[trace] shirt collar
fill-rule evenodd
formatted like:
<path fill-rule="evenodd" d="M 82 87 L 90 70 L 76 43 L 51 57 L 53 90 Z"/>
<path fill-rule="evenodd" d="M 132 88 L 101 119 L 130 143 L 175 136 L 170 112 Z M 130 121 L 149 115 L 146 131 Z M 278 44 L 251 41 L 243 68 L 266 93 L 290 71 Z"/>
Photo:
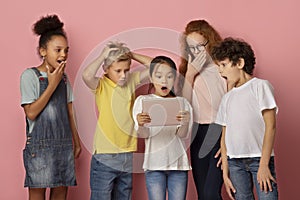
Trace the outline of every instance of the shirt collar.
<path fill-rule="evenodd" d="M 110 79 L 106 76 L 105 75 L 103 76 L 105 80 L 110 86 L 114 87 L 114 88 L 118 86 L 116 83 L 115 83 Z"/>

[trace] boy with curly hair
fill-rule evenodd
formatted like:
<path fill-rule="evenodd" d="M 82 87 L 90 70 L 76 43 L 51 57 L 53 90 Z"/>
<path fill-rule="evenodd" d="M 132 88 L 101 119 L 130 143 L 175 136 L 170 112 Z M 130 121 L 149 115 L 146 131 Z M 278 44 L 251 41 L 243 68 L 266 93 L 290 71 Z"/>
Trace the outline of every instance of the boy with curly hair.
<path fill-rule="evenodd" d="M 226 190 L 231 199 L 242 200 L 254 199 L 253 188 L 254 183 L 259 199 L 278 199 L 278 194 L 276 180 L 274 161 L 274 145 L 276 125 L 276 114 L 278 110 L 275 99 L 272 85 L 266 80 L 259 79 L 253 76 L 253 71 L 255 63 L 255 56 L 251 46 L 247 43 L 241 40 L 231 38 L 227 38 L 212 50 L 213 58 L 218 65 L 220 74 L 227 79 L 228 83 L 234 85 L 233 89 L 224 95 L 221 102 L 216 119 L 216 123 L 222 125 L 223 129 L 221 141 L 221 148 L 223 171 L 223 177 Z"/>

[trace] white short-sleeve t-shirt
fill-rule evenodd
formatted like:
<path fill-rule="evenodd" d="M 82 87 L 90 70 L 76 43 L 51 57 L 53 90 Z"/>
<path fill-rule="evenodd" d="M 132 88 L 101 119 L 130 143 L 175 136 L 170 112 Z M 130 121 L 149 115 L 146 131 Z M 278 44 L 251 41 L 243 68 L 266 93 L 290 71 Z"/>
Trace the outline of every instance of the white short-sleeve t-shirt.
<path fill-rule="evenodd" d="M 145 151 L 143 167 L 144 170 L 190 170 L 191 168 L 186 151 L 187 149 L 186 143 L 180 138 L 176 135 L 177 125 L 171 126 L 157 126 L 149 127 L 150 135 L 149 137 L 145 139 Z M 142 112 L 142 103 L 143 99 L 147 99 L 164 98 L 152 94 L 149 95 L 142 95 L 138 97 L 135 101 L 133 109 L 133 117 L 135 124 L 135 129 L 138 129 L 138 123 L 136 118 L 137 114 Z M 186 99 L 182 97 L 176 97 L 183 101 L 184 110 L 189 111 L 190 115 L 190 130 L 192 123 L 192 107 Z M 187 142 L 189 142 L 188 138 L 186 138 Z"/>
<path fill-rule="evenodd" d="M 241 86 L 233 89 L 224 95 L 221 102 L 216 119 L 216 123 L 226 127 L 225 142 L 227 151 L 227 155 L 231 158 L 260 157 L 262 149 L 265 127 L 262 111 L 266 109 L 272 109 L 276 108 L 276 113 L 278 110 L 274 96 L 273 86 L 266 80 L 255 78 L 253 78 Z M 274 155 L 273 151 L 271 155 Z"/>

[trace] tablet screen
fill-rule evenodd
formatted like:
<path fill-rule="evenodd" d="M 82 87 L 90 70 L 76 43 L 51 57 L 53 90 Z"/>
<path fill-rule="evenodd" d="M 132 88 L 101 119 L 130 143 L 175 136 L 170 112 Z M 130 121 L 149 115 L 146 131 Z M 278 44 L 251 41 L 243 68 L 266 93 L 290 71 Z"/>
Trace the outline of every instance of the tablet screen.
<path fill-rule="evenodd" d="M 176 116 L 179 112 L 180 111 L 184 110 L 183 108 L 183 104 L 182 99 L 174 98 L 157 98 L 153 99 L 144 99 L 142 103 L 143 108 L 143 112 L 145 112 L 149 114 L 151 119 L 151 123 L 146 125 L 147 126 L 165 126 L 176 125 L 180 125 L 180 121 L 176 120 Z"/>

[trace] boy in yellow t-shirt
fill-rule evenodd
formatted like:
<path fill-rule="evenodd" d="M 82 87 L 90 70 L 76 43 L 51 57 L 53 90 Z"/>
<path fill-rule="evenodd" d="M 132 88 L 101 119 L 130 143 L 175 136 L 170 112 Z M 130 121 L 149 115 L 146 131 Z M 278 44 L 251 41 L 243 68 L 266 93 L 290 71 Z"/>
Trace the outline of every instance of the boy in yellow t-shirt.
<path fill-rule="evenodd" d="M 83 79 L 85 83 L 95 94 L 95 98 L 99 114 L 94 140 L 94 153 L 92 157 L 90 173 L 91 200 L 102 199 L 110 199 L 113 197 L 119 199 L 131 199 L 132 183 L 132 152 L 136 151 L 137 147 L 137 139 L 134 133 L 132 115 L 131 117 L 133 103 L 135 99 L 135 88 L 140 82 L 148 77 L 148 68 L 141 72 L 130 73 L 131 57 L 135 59 L 140 55 L 132 53 L 123 43 L 115 42 L 110 42 L 102 51 L 100 55 L 90 64 L 86 68 L 83 73 Z M 103 65 L 104 74 L 101 78 L 96 75 L 102 63 Z"/>

